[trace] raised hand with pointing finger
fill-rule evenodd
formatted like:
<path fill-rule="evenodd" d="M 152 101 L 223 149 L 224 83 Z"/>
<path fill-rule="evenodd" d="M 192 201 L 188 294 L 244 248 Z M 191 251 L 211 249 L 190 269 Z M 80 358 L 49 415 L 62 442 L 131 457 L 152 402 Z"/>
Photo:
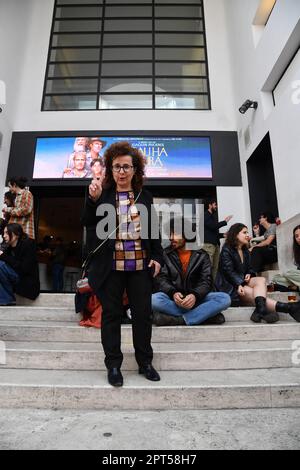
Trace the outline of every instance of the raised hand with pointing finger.
<path fill-rule="evenodd" d="M 94 201 L 97 201 L 100 197 L 102 193 L 102 180 L 97 178 L 98 179 L 93 179 L 90 185 L 89 186 L 89 194 L 90 198 Z"/>

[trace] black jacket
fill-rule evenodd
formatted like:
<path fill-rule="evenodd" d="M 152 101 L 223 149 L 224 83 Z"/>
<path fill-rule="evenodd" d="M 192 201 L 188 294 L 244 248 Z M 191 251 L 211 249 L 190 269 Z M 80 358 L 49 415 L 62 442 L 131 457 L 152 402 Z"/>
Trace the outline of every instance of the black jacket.
<path fill-rule="evenodd" d="M 202 249 L 192 252 L 185 276 L 183 274 L 182 265 L 177 251 L 171 248 L 167 248 L 164 252 L 164 258 L 165 264 L 160 273 L 154 280 L 154 286 L 156 291 L 165 293 L 173 300 L 174 293 L 179 292 L 186 295 L 190 294 L 194 294 L 196 298 L 196 306 L 212 289 L 212 273 L 210 260 L 208 254 Z"/>
<path fill-rule="evenodd" d="M 25 238 L 18 241 L 16 247 L 9 246 L 0 257 L 0 260 L 3 261 L 16 271 L 19 276 L 19 281 L 16 286 L 15 293 L 32 300 L 36 299 L 40 292 L 39 271 L 36 250 L 36 243 L 31 239 Z"/>
<path fill-rule="evenodd" d="M 97 292 L 111 271 L 113 262 L 113 254 L 115 247 L 116 232 L 110 239 L 106 241 L 99 251 L 92 257 L 88 267 L 88 277 L 89 283 L 95 293 Z M 153 259 L 163 265 L 163 251 L 161 245 L 160 239 L 151 239 L 151 227 L 154 226 L 158 227 L 158 220 L 151 210 L 153 202 L 152 196 L 148 191 L 143 189 L 136 204 L 144 205 L 148 215 L 148 236 L 143 238 L 144 243 L 147 254 L 148 260 Z M 81 220 L 84 225 L 89 228 L 94 227 L 94 240 L 89 243 L 94 246 L 99 246 L 103 240 L 98 239 L 96 233 L 95 229 L 100 220 L 106 216 L 96 216 L 96 209 L 102 204 L 109 204 L 116 208 L 116 189 L 103 190 L 98 202 L 94 202 L 89 198 L 86 199 L 83 215 Z M 138 193 L 134 192 L 135 200 L 137 197 Z"/>
<path fill-rule="evenodd" d="M 220 255 L 219 268 L 215 283 L 217 289 L 229 294 L 234 302 L 239 302 L 239 297 L 237 290 L 238 286 L 244 284 L 244 279 L 246 274 L 250 274 L 253 278 L 255 274 L 251 266 L 249 249 L 243 249 L 244 259 L 243 263 L 236 248 L 231 247 L 225 243 Z"/>
<path fill-rule="evenodd" d="M 219 229 L 222 227 L 227 225 L 227 222 L 225 221 L 218 222 L 215 214 L 213 213 L 211 214 L 207 209 L 204 214 L 204 243 L 209 243 L 215 245 L 219 245 L 220 243 L 220 239 L 221 235 L 219 233 Z"/>

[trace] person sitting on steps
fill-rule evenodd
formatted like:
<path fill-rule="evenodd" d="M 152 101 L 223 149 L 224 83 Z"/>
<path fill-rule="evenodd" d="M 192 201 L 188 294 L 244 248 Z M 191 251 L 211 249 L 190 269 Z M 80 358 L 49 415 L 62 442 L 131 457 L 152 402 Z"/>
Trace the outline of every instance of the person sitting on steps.
<path fill-rule="evenodd" d="M 171 243 L 170 247 L 164 250 L 164 257 L 165 265 L 155 280 L 154 287 L 157 292 L 152 295 L 153 322 L 158 326 L 175 325 L 223 324 L 226 321 L 221 311 L 226 309 L 230 306 L 231 302 L 229 295 L 225 293 L 217 292 L 212 292 L 213 283 L 212 280 L 212 269 L 209 255 L 202 249 L 196 250 L 192 252 L 186 249 L 186 241 L 184 233 L 191 233 L 191 231 L 187 232 L 187 220 L 184 221 L 184 227 L 185 231 L 177 229 L 178 224 L 171 218 L 170 239 Z"/>
<path fill-rule="evenodd" d="M 269 212 L 263 212 L 259 218 L 259 224 L 266 230 L 263 234 L 264 239 L 257 244 L 252 246 L 249 250 L 251 253 L 251 263 L 253 270 L 257 273 L 261 272 L 266 264 L 272 264 L 277 262 L 278 258 L 277 254 L 276 237 L 276 225 L 274 216 Z"/>
<path fill-rule="evenodd" d="M 278 274 L 273 277 L 273 282 L 275 285 L 275 290 L 290 291 L 298 291 L 299 293 L 300 287 L 300 225 L 297 225 L 293 230 L 293 252 L 294 258 L 295 268 L 290 269 L 282 274 Z"/>
<path fill-rule="evenodd" d="M 21 225 L 16 223 L 11 223 L 6 226 L 4 230 L 4 239 L 6 243 L 6 247 L 4 251 L 0 250 L 0 305 L 15 305 L 16 301 L 14 293 L 30 299 L 35 300 L 39 294 L 40 290 L 39 273 L 35 242 L 24 233 Z"/>
<path fill-rule="evenodd" d="M 219 290 L 227 292 L 231 297 L 232 301 L 235 306 L 242 305 L 255 305 L 255 309 L 251 317 L 252 321 L 258 323 L 263 320 L 269 323 L 276 323 L 279 319 L 278 312 L 282 312 L 290 314 L 297 322 L 300 322 L 300 302 L 290 303 L 277 302 L 274 300 L 266 297 L 267 291 L 266 280 L 262 277 L 256 277 L 255 273 L 251 265 L 248 247 L 249 243 L 249 234 L 247 226 L 241 223 L 237 223 L 231 226 L 227 234 L 226 241 L 222 250 L 220 258 L 219 269 L 216 280 L 216 286 Z"/>

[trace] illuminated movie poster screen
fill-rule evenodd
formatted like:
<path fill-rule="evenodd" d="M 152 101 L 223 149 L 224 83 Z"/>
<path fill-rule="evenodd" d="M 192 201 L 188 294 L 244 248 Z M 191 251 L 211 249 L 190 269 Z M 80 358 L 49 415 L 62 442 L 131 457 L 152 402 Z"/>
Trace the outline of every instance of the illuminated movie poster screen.
<path fill-rule="evenodd" d="M 191 178 L 212 179 L 212 171 L 210 141 L 208 137 L 155 137 L 101 136 L 96 135 L 92 137 L 43 137 L 37 139 L 33 178 L 38 179 L 61 178 L 65 179 L 92 178 L 93 172 L 99 164 L 99 160 L 103 160 L 104 152 L 112 143 L 125 140 L 130 142 L 132 146 L 140 149 L 147 159 L 146 174 L 147 178 L 166 178 L 187 179 Z M 94 160 L 98 160 L 97 166 Z"/>

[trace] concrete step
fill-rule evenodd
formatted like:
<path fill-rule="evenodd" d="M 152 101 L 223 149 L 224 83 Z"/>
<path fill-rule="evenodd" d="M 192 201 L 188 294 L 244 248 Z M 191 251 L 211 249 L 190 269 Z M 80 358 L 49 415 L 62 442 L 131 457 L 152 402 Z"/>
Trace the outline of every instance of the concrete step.
<path fill-rule="evenodd" d="M 215 342 L 187 343 L 154 343 L 153 348 L 155 353 L 153 364 L 159 370 L 200 370 L 274 368 L 293 367 L 293 346 L 294 340 L 290 340 Z M 5 364 L 1 365 L 0 368 L 41 369 L 75 370 L 80 368 L 82 370 L 104 370 L 104 354 L 100 343 L 27 342 L 5 342 L 6 354 Z M 124 357 L 123 370 L 136 370 L 136 364 L 132 345 L 128 343 L 122 346 Z"/>
<path fill-rule="evenodd" d="M 19 320 L 30 321 L 44 321 L 67 322 L 78 323 L 81 317 L 80 314 L 76 314 L 72 308 L 68 307 L 51 307 L 31 306 L 33 307 L 25 306 L 17 306 L 15 307 L 0 307 L 0 321 L 8 320 L 11 321 Z M 226 320 L 232 322 L 240 322 L 249 321 L 254 308 L 254 307 L 231 307 L 223 312 Z M 294 321 L 288 314 L 280 314 L 279 316 L 281 321 Z"/>
<path fill-rule="evenodd" d="M 36 408 L 65 409 L 150 410 L 191 409 L 235 409 L 258 408 L 286 408 L 299 407 L 300 401 L 300 381 L 299 368 L 284 369 L 279 369 L 193 371 L 167 371 L 161 372 L 161 382 L 151 382 L 134 372 L 124 372 L 124 387 L 115 389 L 108 384 L 105 372 L 89 371 L 29 370 L 11 369 L 1 370 L 0 381 L 0 399 L 2 408 Z"/>
<path fill-rule="evenodd" d="M 287 321 L 281 322 L 271 325 L 264 323 L 256 324 L 249 321 L 227 322 L 223 325 L 197 326 L 183 327 L 185 326 L 161 327 L 154 326 L 152 332 L 152 343 L 176 343 L 187 342 L 192 343 L 204 341 L 231 341 L 270 340 L 280 340 L 300 338 L 300 323 L 295 322 L 290 316 L 284 316 L 285 320 L 289 319 L 292 321 Z M 75 323 L 67 322 L 57 322 L 14 320 L 0 320 L 0 340 L 5 341 L 21 341 L 25 342 L 36 341 L 69 342 L 100 343 L 100 331 L 94 328 L 84 328 Z M 122 325 L 122 339 L 123 343 L 132 343 L 132 330 L 131 325 Z"/>
<path fill-rule="evenodd" d="M 65 308 L 72 309 L 74 312 L 74 294 L 67 294 L 43 293 L 34 301 L 16 295 L 17 306 L 37 307 L 48 307 L 64 309 Z M 288 301 L 288 295 L 293 294 L 295 292 L 287 293 L 276 292 L 272 293 L 268 293 L 268 297 L 272 298 L 277 301 Z M 14 307 L 8 307 L 8 309 L 13 310 Z M 299 298 L 299 295 L 296 297 Z"/>
<path fill-rule="evenodd" d="M 110 387 L 107 382 L 99 330 L 78 327 L 79 316 L 74 313 L 74 296 L 70 294 L 42 294 L 37 302 L 24 306 L 0 308 L 0 338 L 5 346 L 6 363 L 0 367 L 0 399 L 3 407 L 12 407 L 96 409 L 193 409 L 210 408 L 214 409 L 272 407 L 300 407 L 300 377 L 299 370 L 292 361 L 294 341 L 300 338 L 300 324 L 294 321 L 289 315 L 281 314 L 281 322 L 273 325 L 255 324 L 249 320 L 254 307 L 230 308 L 225 313 L 226 323 L 222 325 L 187 327 L 153 327 L 154 366 L 161 371 L 162 382 L 152 383 L 136 373 L 137 367 L 133 351 L 131 325 L 122 325 L 122 348 L 124 355 L 125 386 L 121 390 Z"/>
<path fill-rule="evenodd" d="M 32 321 L 45 321 L 68 322 L 77 323 L 81 317 L 80 315 L 75 313 L 74 308 L 66 307 L 59 307 L 51 306 L 53 307 L 33 306 L 13 306 L 5 307 L 1 306 L 0 309 L 0 321 L 6 320 L 15 321 L 15 320 Z"/>
<path fill-rule="evenodd" d="M 74 294 L 72 293 L 68 294 L 64 293 L 41 293 L 36 300 L 33 301 L 20 296 L 16 295 L 16 299 L 17 305 L 24 306 L 49 307 L 65 307 L 74 309 Z"/>

